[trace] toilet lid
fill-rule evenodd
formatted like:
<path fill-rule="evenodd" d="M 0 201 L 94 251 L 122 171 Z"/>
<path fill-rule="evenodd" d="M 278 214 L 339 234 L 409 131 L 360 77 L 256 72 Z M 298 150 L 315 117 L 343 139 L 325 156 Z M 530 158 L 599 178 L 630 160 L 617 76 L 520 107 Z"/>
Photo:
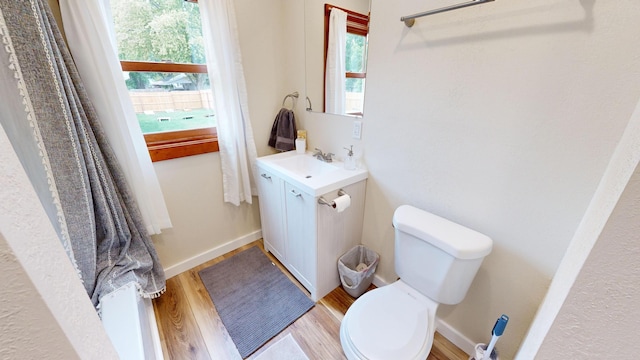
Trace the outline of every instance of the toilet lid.
<path fill-rule="evenodd" d="M 424 348 L 428 338 L 429 326 L 427 305 L 405 291 L 396 289 L 392 286 L 386 286 L 364 294 L 349 309 L 349 316 L 345 317 L 348 335 L 353 344 L 361 354 L 370 359 L 412 359 L 419 355 Z"/>

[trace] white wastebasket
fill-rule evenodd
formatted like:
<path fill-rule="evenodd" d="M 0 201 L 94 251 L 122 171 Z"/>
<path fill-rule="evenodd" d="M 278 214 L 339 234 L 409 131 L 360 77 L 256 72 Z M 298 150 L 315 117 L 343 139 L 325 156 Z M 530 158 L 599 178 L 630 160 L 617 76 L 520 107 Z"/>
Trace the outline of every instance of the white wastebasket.
<path fill-rule="evenodd" d="M 357 245 L 339 258 L 338 267 L 341 283 L 345 291 L 354 298 L 356 298 L 363 294 L 370 285 L 371 285 L 376 268 L 379 261 L 379 255 L 375 252 L 361 245 Z"/>

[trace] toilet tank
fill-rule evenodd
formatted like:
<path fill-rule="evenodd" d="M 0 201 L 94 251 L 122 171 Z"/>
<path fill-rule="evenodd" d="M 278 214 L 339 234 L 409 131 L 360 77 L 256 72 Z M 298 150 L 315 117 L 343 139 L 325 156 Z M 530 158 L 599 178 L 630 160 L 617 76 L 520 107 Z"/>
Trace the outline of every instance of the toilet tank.
<path fill-rule="evenodd" d="M 395 230 L 395 271 L 402 281 L 431 299 L 442 304 L 457 304 L 463 300 L 485 256 L 491 252 L 492 246 L 492 240 L 487 236 L 436 215 L 408 205 L 402 205 L 396 209 L 393 219 L 393 223 Z"/>

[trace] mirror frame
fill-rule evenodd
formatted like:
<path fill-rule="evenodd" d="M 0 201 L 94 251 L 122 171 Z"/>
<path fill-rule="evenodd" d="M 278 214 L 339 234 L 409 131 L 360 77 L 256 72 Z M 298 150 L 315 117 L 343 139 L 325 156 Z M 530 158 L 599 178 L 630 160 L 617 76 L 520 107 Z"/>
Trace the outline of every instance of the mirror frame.
<path fill-rule="evenodd" d="M 360 19 L 363 13 L 369 18 L 371 4 L 369 0 L 333 0 L 330 4 L 323 0 L 305 0 L 305 90 L 307 111 L 325 113 L 325 75 L 326 63 L 328 18 L 326 14 L 333 6 L 351 14 L 357 14 Z M 368 25 L 363 28 L 361 19 L 350 27 L 352 33 L 361 34 L 368 34 Z M 362 117 L 362 114 L 336 114 L 349 117 Z M 366 72 L 366 60 L 364 67 Z"/>

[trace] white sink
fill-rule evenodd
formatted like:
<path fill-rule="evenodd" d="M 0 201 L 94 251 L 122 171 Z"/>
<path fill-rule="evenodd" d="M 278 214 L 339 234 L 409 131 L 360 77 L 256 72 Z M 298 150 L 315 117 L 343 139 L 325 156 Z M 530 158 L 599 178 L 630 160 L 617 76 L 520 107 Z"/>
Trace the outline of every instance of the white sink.
<path fill-rule="evenodd" d="M 369 176 L 366 169 L 345 170 L 343 162 L 335 161 L 328 163 L 315 158 L 311 153 L 298 154 L 294 151 L 290 151 L 282 153 L 261 157 L 257 159 L 258 166 L 276 173 L 287 181 L 295 185 L 304 191 L 314 196 L 319 196 L 365 179 Z"/>
<path fill-rule="evenodd" d="M 333 163 L 327 163 L 319 160 L 314 157 L 306 155 L 295 156 L 273 161 L 276 165 L 307 179 L 320 176 L 341 169 Z"/>

